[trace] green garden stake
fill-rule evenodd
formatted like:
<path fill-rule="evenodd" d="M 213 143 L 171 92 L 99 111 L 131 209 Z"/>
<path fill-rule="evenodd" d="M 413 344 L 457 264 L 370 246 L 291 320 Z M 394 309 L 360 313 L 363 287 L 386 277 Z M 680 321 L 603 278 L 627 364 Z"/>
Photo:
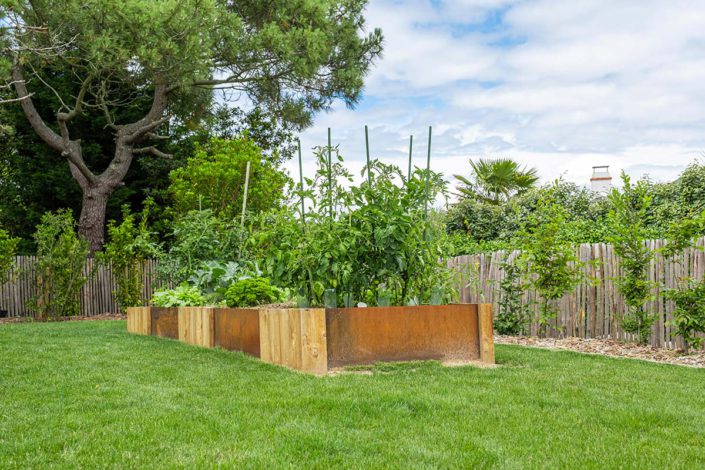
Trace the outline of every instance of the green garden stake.
<path fill-rule="evenodd" d="M 429 126 L 428 140 L 427 163 L 427 168 L 425 187 L 425 217 L 427 217 L 428 210 L 429 196 L 429 189 L 430 167 L 431 150 L 432 134 L 432 128 L 433 127 Z"/>
<path fill-rule="evenodd" d="M 304 190 L 304 181 L 303 176 L 302 163 L 301 144 L 300 139 L 296 139 L 298 140 L 298 152 L 299 166 L 300 174 L 301 196 L 301 212 L 302 224 L 306 225 L 305 224 L 305 219 L 304 198 L 303 192 Z"/>
<path fill-rule="evenodd" d="M 412 166 L 412 160 L 413 140 L 413 135 L 410 135 L 409 154 L 407 183 L 411 178 Z"/>
<path fill-rule="evenodd" d="M 324 303 L 324 308 L 337 308 L 337 295 L 335 289 L 325 289 L 323 297 Z"/>
<path fill-rule="evenodd" d="M 369 146 L 368 131 L 368 127 L 369 126 L 365 125 L 365 136 L 366 152 L 367 168 L 367 172 L 368 186 L 371 186 L 370 171 L 370 155 Z"/>

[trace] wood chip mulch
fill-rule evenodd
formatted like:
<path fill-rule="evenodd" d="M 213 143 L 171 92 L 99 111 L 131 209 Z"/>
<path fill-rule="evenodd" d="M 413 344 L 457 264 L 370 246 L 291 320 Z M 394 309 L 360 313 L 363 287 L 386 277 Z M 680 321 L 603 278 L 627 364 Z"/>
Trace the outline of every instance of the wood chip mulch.
<path fill-rule="evenodd" d="M 583 353 L 617 357 L 631 358 L 661 363 L 665 363 L 692 367 L 705 368 L 705 351 L 697 351 L 685 354 L 681 351 L 657 348 L 649 346 L 640 346 L 633 343 L 622 342 L 609 339 L 587 339 L 572 337 L 559 339 L 553 338 L 524 337 L 495 335 L 495 343 L 500 344 L 509 344 L 557 350 L 568 350 Z"/>
<path fill-rule="evenodd" d="M 126 315 L 115 313 L 105 313 L 91 316 L 71 316 L 58 318 L 51 321 L 82 321 L 105 320 L 126 320 Z M 0 318 L 0 324 L 7 323 L 19 323 L 37 321 L 32 317 L 10 317 L 8 318 Z"/>

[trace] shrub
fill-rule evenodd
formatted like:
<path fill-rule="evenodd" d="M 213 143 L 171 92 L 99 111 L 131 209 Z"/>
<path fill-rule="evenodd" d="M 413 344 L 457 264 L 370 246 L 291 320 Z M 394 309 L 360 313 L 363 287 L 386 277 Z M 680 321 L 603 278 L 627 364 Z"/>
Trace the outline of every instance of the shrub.
<path fill-rule="evenodd" d="M 19 239 L 10 237 L 7 231 L 0 229 L 0 285 L 8 281 L 11 270 L 14 264 L 14 259 L 19 241 Z"/>
<path fill-rule="evenodd" d="M 499 334 L 510 335 L 516 335 L 522 333 L 530 317 L 529 306 L 522 301 L 523 294 L 526 286 L 522 282 L 521 270 L 517 265 L 511 263 L 505 259 L 499 267 L 504 272 L 504 276 L 499 284 L 500 293 L 498 305 L 498 311 L 494 321 L 494 328 Z"/>
<path fill-rule="evenodd" d="M 144 261 L 158 254 L 158 247 L 151 240 L 151 234 L 147 227 L 148 205 L 142 215 L 139 225 L 135 224 L 135 216 L 125 207 L 123 211 L 123 220 L 119 225 L 112 221 L 108 224 L 108 241 L 99 257 L 101 262 L 112 266 L 112 272 L 115 279 L 117 288 L 113 293 L 120 310 L 124 312 L 127 307 L 140 305 L 142 301 L 142 277 Z"/>
<path fill-rule="evenodd" d="M 152 297 L 152 305 L 159 307 L 175 307 L 198 306 L 202 306 L 206 304 L 206 300 L 204 296 L 198 288 L 186 284 L 182 284 L 177 287 L 178 288 L 155 291 Z"/>
<path fill-rule="evenodd" d="M 265 278 L 250 278 L 238 281 L 234 284 L 226 291 L 225 296 L 226 304 L 230 307 L 248 307 L 276 302 L 280 297 L 280 290 L 271 285 L 269 279 Z"/>
<path fill-rule="evenodd" d="M 48 213 L 44 214 L 34 236 L 37 247 L 37 260 L 35 266 L 37 295 L 29 301 L 29 307 L 36 312 L 39 319 L 46 319 L 79 314 L 79 300 L 82 287 L 87 282 L 87 278 L 84 274 L 84 269 L 89 250 L 88 243 L 77 236 L 75 229 L 76 224 L 70 211 L 66 210 L 61 210 L 55 213 Z"/>
<path fill-rule="evenodd" d="M 705 342 L 705 338 L 696 336 L 697 333 L 705 332 L 705 278 L 698 281 L 687 279 L 676 289 L 669 289 L 664 292 L 664 297 L 669 300 L 673 301 L 675 306 L 673 313 L 673 318 L 672 325 L 676 327 L 675 335 L 681 335 L 684 339 L 686 352 L 691 347 L 697 348 Z"/>

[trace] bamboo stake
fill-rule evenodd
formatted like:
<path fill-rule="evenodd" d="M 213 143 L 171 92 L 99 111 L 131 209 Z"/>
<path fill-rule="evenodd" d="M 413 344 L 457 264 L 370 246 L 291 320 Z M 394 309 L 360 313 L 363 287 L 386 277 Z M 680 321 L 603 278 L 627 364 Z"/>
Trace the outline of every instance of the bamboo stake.
<path fill-rule="evenodd" d="M 244 226 L 244 221 L 247 202 L 247 196 L 249 183 L 250 165 L 250 161 L 248 161 L 246 167 L 246 176 L 244 188 L 243 198 L 243 202 L 241 218 L 241 227 Z"/>
<path fill-rule="evenodd" d="M 303 176 L 302 163 L 301 144 L 300 139 L 296 139 L 298 140 L 298 150 L 299 168 L 300 172 L 301 198 L 301 212 L 302 224 L 306 225 L 305 224 L 305 218 L 304 197 L 303 193 L 304 189 L 304 181 Z"/>
<path fill-rule="evenodd" d="M 332 166 L 331 168 L 332 162 L 331 150 L 332 145 L 331 140 L 331 128 L 328 128 L 328 178 L 329 200 L 329 216 L 332 224 L 333 214 L 332 187 Z"/>

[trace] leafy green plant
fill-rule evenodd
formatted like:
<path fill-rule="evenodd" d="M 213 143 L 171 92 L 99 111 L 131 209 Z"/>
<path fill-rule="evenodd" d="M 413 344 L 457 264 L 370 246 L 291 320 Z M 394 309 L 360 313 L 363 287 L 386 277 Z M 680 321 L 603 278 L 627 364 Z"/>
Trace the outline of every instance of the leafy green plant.
<path fill-rule="evenodd" d="M 152 305 L 159 307 L 174 307 L 197 306 L 202 306 L 206 304 L 206 299 L 200 290 L 196 287 L 186 284 L 182 284 L 173 289 L 158 290 L 153 293 L 152 300 Z"/>
<path fill-rule="evenodd" d="M 81 289 L 88 279 L 84 274 L 84 270 L 89 250 L 87 242 L 77 236 L 75 228 L 76 224 L 70 211 L 66 210 L 61 210 L 55 213 L 50 212 L 43 215 L 34 237 L 37 247 L 37 260 L 34 266 L 36 277 L 36 288 L 37 294 L 29 302 L 29 307 L 36 312 L 37 318 L 42 320 L 71 315 L 79 315 L 80 295 Z"/>
<path fill-rule="evenodd" d="M 153 242 L 152 237 L 147 225 L 150 205 L 148 204 L 142 214 L 140 224 L 136 223 L 134 214 L 130 213 L 127 207 L 123 207 L 123 221 L 119 224 L 112 220 L 108 225 L 108 241 L 104 247 L 104 251 L 97 257 L 103 264 L 111 266 L 117 289 L 113 293 L 120 310 L 124 312 L 127 307 L 140 305 L 142 301 L 143 279 L 144 263 L 150 258 L 158 256 L 159 252 L 158 246 Z"/>
<path fill-rule="evenodd" d="M 499 283 L 499 295 L 498 310 L 494 320 L 494 327 L 497 333 L 507 335 L 516 335 L 522 333 L 527 323 L 530 319 L 529 305 L 523 302 L 523 296 L 526 286 L 522 281 L 522 272 L 518 265 L 510 262 L 506 257 L 499 268 L 504 272 L 504 276 Z"/>
<path fill-rule="evenodd" d="M 528 274 L 528 282 L 540 295 L 541 301 L 537 320 L 540 334 L 545 334 L 551 321 L 556 318 L 557 312 L 556 302 L 565 295 L 572 291 L 583 278 L 582 264 L 576 254 L 575 246 L 565 237 L 564 229 L 566 217 L 564 208 L 548 197 L 539 201 L 536 211 L 529 216 L 520 234 L 522 252 L 517 261 L 524 272 Z"/>
<path fill-rule="evenodd" d="M 649 232 L 646 226 L 646 217 L 651 201 L 646 182 L 642 180 L 633 185 L 628 175 L 622 173 L 623 187 L 622 192 L 615 188 L 608 196 L 611 206 L 608 218 L 610 229 L 608 241 L 613 244 L 615 253 L 620 257 L 621 274 L 617 280 L 617 286 L 624 298 L 627 310 L 622 320 L 622 326 L 625 331 L 636 335 L 640 344 L 646 344 L 651 333 L 651 329 L 656 317 L 646 310 L 646 304 L 652 297 L 652 285 L 648 280 L 648 269 L 654 255 L 645 244 Z"/>
<path fill-rule="evenodd" d="M 270 280 L 266 278 L 257 277 L 245 279 L 238 281 L 228 288 L 225 295 L 226 303 L 229 307 L 247 307 L 273 303 L 280 299 L 281 291 L 270 284 Z"/>
<path fill-rule="evenodd" d="M 11 237 L 6 230 L 0 228 L 0 285 L 8 281 L 10 273 L 14 265 L 14 259 L 19 241 L 19 239 Z"/>

